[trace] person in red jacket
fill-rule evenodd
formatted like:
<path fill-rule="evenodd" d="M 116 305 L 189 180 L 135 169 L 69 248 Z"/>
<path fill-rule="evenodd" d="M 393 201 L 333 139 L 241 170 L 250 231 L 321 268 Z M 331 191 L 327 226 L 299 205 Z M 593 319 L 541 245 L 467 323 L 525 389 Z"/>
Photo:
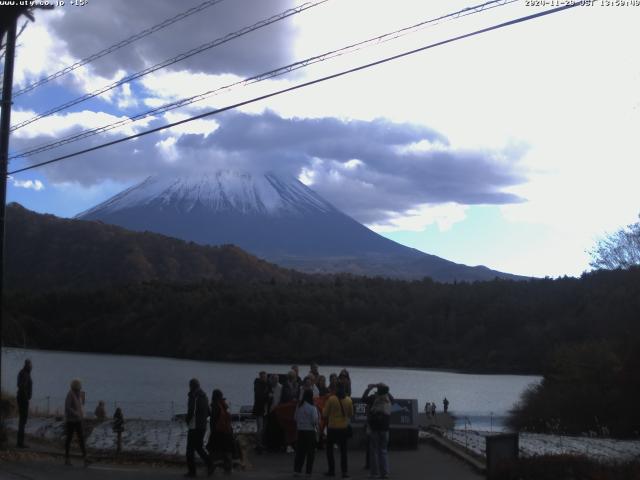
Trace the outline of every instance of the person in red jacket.
<path fill-rule="evenodd" d="M 216 389 L 212 393 L 211 402 L 210 435 L 208 448 L 213 456 L 221 457 L 223 461 L 223 467 L 226 473 L 230 473 L 232 468 L 233 438 L 233 433 L 230 414 L 228 410 L 228 406 L 221 390 Z"/>

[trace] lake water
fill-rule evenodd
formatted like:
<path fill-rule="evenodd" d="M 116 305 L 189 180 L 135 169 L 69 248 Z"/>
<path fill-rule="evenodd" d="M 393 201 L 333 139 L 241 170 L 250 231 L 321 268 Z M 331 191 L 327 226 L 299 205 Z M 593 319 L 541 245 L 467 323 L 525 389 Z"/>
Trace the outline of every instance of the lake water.
<path fill-rule="evenodd" d="M 44 412 L 61 412 L 71 379 L 80 378 L 87 397 L 86 412 L 92 412 L 98 400 L 105 400 L 109 416 L 117 404 L 128 418 L 169 419 L 173 414 L 185 412 L 189 378 L 197 377 L 208 396 L 215 387 L 221 389 L 230 403 L 232 411 L 237 411 L 243 405 L 251 405 L 253 398 L 253 381 L 260 369 L 275 373 L 285 373 L 291 365 L 265 364 L 245 364 L 199 361 L 168 358 L 82 353 L 6 348 L 2 350 L 2 389 L 14 394 L 16 378 L 26 357 L 33 361 L 32 377 L 34 382 L 32 406 Z M 421 410 L 427 401 L 436 402 L 438 411 L 442 411 L 442 399 L 446 396 L 450 402 L 449 411 L 458 418 L 456 428 L 464 428 L 465 420 L 474 429 L 501 429 L 506 414 L 527 387 L 540 381 L 539 376 L 511 375 L 484 375 L 413 369 L 346 366 L 351 375 L 353 395 L 360 396 L 367 384 L 381 382 L 387 383 L 396 398 L 416 398 Z M 320 373 L 328 377 L 330 373 L 338 371 L 343 367 L 320 365 Z M 309 369 L 308 365 L 300 365 L 300 373 L 303 377 Z"/>

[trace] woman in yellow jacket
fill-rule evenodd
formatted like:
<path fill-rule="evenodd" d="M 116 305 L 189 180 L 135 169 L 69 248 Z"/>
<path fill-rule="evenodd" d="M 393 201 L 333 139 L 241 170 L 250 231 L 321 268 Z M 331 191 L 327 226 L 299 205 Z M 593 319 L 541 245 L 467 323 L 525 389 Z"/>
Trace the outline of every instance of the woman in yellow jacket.
<path fill-rule="evenodd" d="M 323 411 L 323 415 L 327 420 L 327 442 L 326 449 L 328 466 L 328 470 L 324 476 L 335 476 L 334 444 L 339 445 L 341 460 L 341 470 L 343 478 L 349 478 L 348 472 L 347 449 L 347 442 L 350 435 L 350 420 L 353 415 L 353 404 L 351 398 L 346 396 L 344 385 L 339 382 L 335 394 L 330 397 L 325 404 Z"/>

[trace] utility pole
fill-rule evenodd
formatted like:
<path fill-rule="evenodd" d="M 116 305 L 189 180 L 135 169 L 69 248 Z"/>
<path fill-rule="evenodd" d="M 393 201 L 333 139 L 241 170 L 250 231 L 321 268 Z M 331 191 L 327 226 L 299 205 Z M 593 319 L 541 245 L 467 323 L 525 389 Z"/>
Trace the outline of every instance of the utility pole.
<path fill-rule="evenodd" d="M 2 384 L 2 347 L 4 343 L 3 329 L 4 325 L 3 317 L 4 311 L 5 235 L 6 195 L 7 185 L 10 124 L 10 116 L 12 104 L 12 90 L 17 28 L 18 18 L 24 15 L 31 21 L 35 20 L 32 13 L 33 9 L 52 9 L 54 5 L 32 6 L 13 6 L 0 7 L 1 12 L 0 21 L 0 46 L 4 38 L 4 70 L 0 117 L 0 389 Z M 0 432 L 4 430 L 4 419 L 0 408 Z"/>
<path fill-rule="evenodd" d="M 19 13 L 9 19 L 6 31 L 3 87 L 0 117 L 0 304 L 2 308 L 0 312 L 0 387 L 2 383 L 2 355 L 3 336 L 4 284 L 4 270 L 5 258 L 4 254 L 6 198 L 8 163 L 8 154 L 12 97 L 12 90 L 17 22 Z M 0 410 L 0 428 L 4 429 L 4 419 Z"/>

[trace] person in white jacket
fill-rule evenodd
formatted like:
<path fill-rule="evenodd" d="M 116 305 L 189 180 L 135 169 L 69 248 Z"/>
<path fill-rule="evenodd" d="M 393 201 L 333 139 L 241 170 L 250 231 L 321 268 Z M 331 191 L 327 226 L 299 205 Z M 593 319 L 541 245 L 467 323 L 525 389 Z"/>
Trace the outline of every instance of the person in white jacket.
<path fill-rule="evenodd" d="M 313 404 L 313 390 L 304 390 L 302 398 L 297 407 L 294 416 L 297 427 L 297 444 L 294 462 L 294 475 L 299 477 L 306 459 L 306 472 L 307 476 L 312 475 L 316 444 L 316 440 L 319 429 L 319 416 L 317 407 Z"/>
<path fill-rule="evenodd" d="M 79 444 L 81 450 L 85 465 L 89 463 L 86 452 L 83 428 L 84 411 L 83 407 L 85 399 L 85 393 L 83 392 L 80 380 L 74 379 L 70 385 L 70 389 L 65 400 L 65 428 L 66 432 L 65 449 L 65 465 L 71 465 L 70 456 L 70 446 L 73 435 L 77 433 Z"/>

